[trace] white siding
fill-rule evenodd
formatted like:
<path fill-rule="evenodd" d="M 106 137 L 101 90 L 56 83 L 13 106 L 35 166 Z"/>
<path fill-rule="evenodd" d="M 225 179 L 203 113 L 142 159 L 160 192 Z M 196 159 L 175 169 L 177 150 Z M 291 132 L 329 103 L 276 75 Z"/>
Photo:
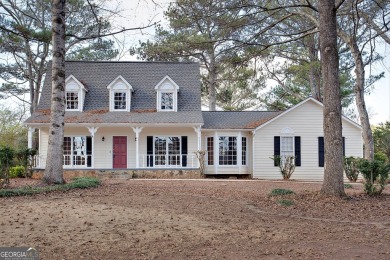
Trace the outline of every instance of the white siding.
<path fill-rule="evenodd" d="M 323 127 L 322 123 L 323 113 L 322 107 L 310 99 L 306 102 L 289 112 L 257 130 L 255 136 L 254 162 L 253 175 L 254 178 L 269 179 L 281 179 L 279 168 L 274 166 L 273 160 L 269 158 L 273 156 L 274 150 L 274 136 L 280 136 L 282 129 L 288 127 L 294 130 L 294 136 L 301 136 L 301 167 L 296 167 L 291 179 L 318 180 L 323 180 L 323 172 L 324 168 L 318 166 L 318 137 L 323 136 Z M 362 157 L 362 145 L 361 130 L 350 122 L 343 119 L 343 136 L 345 137 L 346 149 L 346 156 Z"/>
<path fill-rule="evenodd" d="M 128 168 L 136 168 L 136 143 L 135 139 L 136 135 L 131 127 L 100 127 L 95 134 L 94 141 L 94 168 L 99 169 L 112 169 L 112 158 L 113 136 L 127 136 L 127 160 Z M 188 153 L 187 166 L 189 167 L 193 164 L 196 168 L 198 164 L 194 153 L 198 150 L 197 143 L 197 135 L 195 131 L 192 127 L 179 127 L 175 128 L 171 127 L 144 127 L 141 132 L 139 138 L 140 167 L 142 167 L 142 155 L 146 155 L 147 145 L 146 136 L 188 136 Z M 42 128 L 40 131 L 40 146 L 39 153 L 41 156 L 41 167 L 44 168 L 47 154 L 48 128 Z M 65 136 L 90 136 L 89 130 L 85 127 L 67 127 L 65 130 Z M 103 136 L 105 140 L 102 141 Z"/>

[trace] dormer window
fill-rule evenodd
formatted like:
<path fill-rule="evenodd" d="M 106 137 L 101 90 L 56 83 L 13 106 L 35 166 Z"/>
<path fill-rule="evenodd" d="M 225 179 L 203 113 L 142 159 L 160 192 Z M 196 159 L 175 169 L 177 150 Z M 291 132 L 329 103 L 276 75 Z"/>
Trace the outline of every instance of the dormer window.
<path fill-rule="evenodd" d="M 130 111 L 131 103 L 131 93 L 133 90 L 132 86 L 121 76 L 118 76 L 115 80 L 110 83 L 107 88 L 110 90 L 109 99 L 110 97 L 110 111 Z"/>
<path fill-rule="evenodd" d="M 66 94 L 66 109 L 69 110 L 78 110 L 79 105 L 78 96 L 78 92 L 72 91 L 67 91 Z"/>
<path fill-rule="evenodd" d="M 178 95 L 179 87 L 169 76 L 166 76 L 157 84 L 155 88 L 157 92 L 157 111 L 177 111 L 177 99 Z"/>
<path fill-rule="evenodd" d="M 87 90 L 83 84 L 79 81 L 72 75 L 71 75 L 66 79 L 65 84 L 65 105 L 66 111 L 82 111 L 83 109 L 84 102 L 85 98 L 85 94 Z"/>

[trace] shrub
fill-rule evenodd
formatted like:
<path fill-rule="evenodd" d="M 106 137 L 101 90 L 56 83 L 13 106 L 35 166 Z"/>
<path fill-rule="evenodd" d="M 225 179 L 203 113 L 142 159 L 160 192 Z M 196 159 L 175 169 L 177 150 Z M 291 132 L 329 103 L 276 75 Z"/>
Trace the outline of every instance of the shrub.
<path fill-rule="evenodd" d="M 294 205 L 294 202 L 291 200 L 281 199 L 283 200 L 279 200 L 278 203 L 283 206 L 290 206 Z"/>
<path fill-rule="evenodd" d="M 37 154 L 37 150 L 26 148 L 27 149 L 22 149 L 17 151 L 16 154 L 16 156 L 21 164 L 24 166 L 24 170 L 25 170 L 24 176 L 29 177 L 33 176 L 32 175 L 33 159 L 36 154 Z"/>
<path fill-rule="evenodd" d="M 16 178 L 25 177 L 25 170 L 24 166 L 14 166 L 9 169 L 9 178 Z"/>
<path fill-rule="evenodd" d="M 102 183 L 99 179 L 90 177 L 79 177 L 81 178 L 76 178 L 71 182 L 66 184 L 49 186 L 41 187 L 31 187 L 29 186 L 16 189 L 0 189 L 0 197 L 23 196 L 28 196 L 40 193 L 55 191 L 65 191 L 73 189 L 82 189 L 96 187 Z"/>
<path fill-rule="evenodd" d="M 2 146 L 1 148 L 0 146 L 0 188 L 1 188 L 6 185 L 9 184 L 9 169 L 12 164 L 12 163 L 14 156 L 14 150 L 11 148 L 6 146 Z"/>
<path fill-rule="evenodd" d="M 385 153 L 378 151 L 379 152 L 375 152 L 374 155 L 374 159 L 380 161 L 386 162 L 388 159 Z"/>
<path fill-rule="evenodd" d="M 361 159 L 359 162 L 358 167 L 364 178 L 364 188 L 366 193 L 371 196 L 376 195 L 380 195 L 386 186 L 386 182 L 389 176 L 390 164 L 386 163 L 382 161 L 375 160 L 371 161 L 371 162 L 365 159 Z"/>
<path fill-rule="evenodd" d="M 358 164 L 359 160 L 358 158 L 355 158 L 351 156 L 352 157 L 348 157 L 344 158 L 344 169 L 346 176 L 350 182 L 356 182 L 358 178 L 359 174 Z"/>
<path fill-rule="evenodd" d="M 344 188 L 347 189 L 353 189 L 353 186 L 350 184 L 344 184 Z"/>
<path fill-rule="evenodd" d="M 295 193 L 291 190 L 286 189 L 282 189 L 276 188 L 278 189 L 273 189 L 270 194 L 271 196 L 275 196 L 284 195 L 294 194 Z"/>
<path fill-rule="evenodd" d="M 279 166 L 279 168 L 284 180 L 286 180 L 290 179 L 290 178 L 293 173 L 295 169 L 295 157 L 293 156 L 288 156 L 285 158 L 280 157 L 282 156 L 276 156 L 269 158 L 272 159 L 275 163 L 275 165 Z"/>

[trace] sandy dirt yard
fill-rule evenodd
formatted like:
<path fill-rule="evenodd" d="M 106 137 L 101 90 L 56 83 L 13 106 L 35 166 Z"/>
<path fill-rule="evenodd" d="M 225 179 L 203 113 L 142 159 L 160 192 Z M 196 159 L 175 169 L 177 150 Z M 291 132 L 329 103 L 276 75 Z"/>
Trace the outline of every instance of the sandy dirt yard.
<path fill-rule="evenodd" d="M 376 198 L 370 198 L 363 194 L 361 184 L 345 191 L 350 195 L 349 199 L 333 199 L 321 197 L 318 192 L 322 184 L 316 183 L 279 182 L 240 180 L 223 181 L 217 180 L 112 180 L 104 180 L 102 187 L 85 190 L 75 190 L 68 192 L 57 192 L 26 197 L 0 198 L 0 246 L 31 246 L 39 248 L 41 259 L 390 259 L 390 187 L 386 187 L 386 194 Z M 296 194 L 280 197 L 269 197 L 269 192 L 275 188 L 292 189 Z"/>

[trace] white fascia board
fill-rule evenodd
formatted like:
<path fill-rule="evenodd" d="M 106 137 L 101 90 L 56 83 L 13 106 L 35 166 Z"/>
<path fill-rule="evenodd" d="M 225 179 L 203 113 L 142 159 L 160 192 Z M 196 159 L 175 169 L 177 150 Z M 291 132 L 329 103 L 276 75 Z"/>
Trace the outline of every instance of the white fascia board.
<path fill-rule="evenodd" d="M 74 80 L 76 83 L 77 84 L 86 92 L 87 92 L 89 91 L 85 88 L 84 84 L 81 83 L 77 78 L 72 75 L 71 75 L 67 77 L 65 81 L 65 87 L 67 83 L 70 80 Z"/>
<path fill-rule="evenodd" d="M 132 91 L 133 91 L 133 88 L 130 83 L 125 80 L 125 79 L 120 75 L 112 81 L 107 87 L 107 89 L 111 89 L 118 81 L 122 81 L 128 88 L 129 89 Z"/>
<path fill-rule="evenodd" d="M 158 89 L 162 83 L 166 80 L 170 81 L 178 92 L 179 90 L 179 85 L 177 85 L 167 74 L 155 87 L 154 89 L 157 90 L 158 90 Z"/>
<path fill-rule="evenodd" d="M 311 97 L 309 97 L 296 105 L 286 110 L 282 113 L 263 124 L 254 129 L 256 131 L 269 124 L 281 117 L 282 117 L 290 112 L 304 104 L 309 101 L 311 101 L 320 106 L 323 108 L 323 104 L 317 100 Z M 343 115 L 342 114 L 342 119 L 353 125 L 361 130 L 362 128 L 360 125 L 348 118 Z"/>

